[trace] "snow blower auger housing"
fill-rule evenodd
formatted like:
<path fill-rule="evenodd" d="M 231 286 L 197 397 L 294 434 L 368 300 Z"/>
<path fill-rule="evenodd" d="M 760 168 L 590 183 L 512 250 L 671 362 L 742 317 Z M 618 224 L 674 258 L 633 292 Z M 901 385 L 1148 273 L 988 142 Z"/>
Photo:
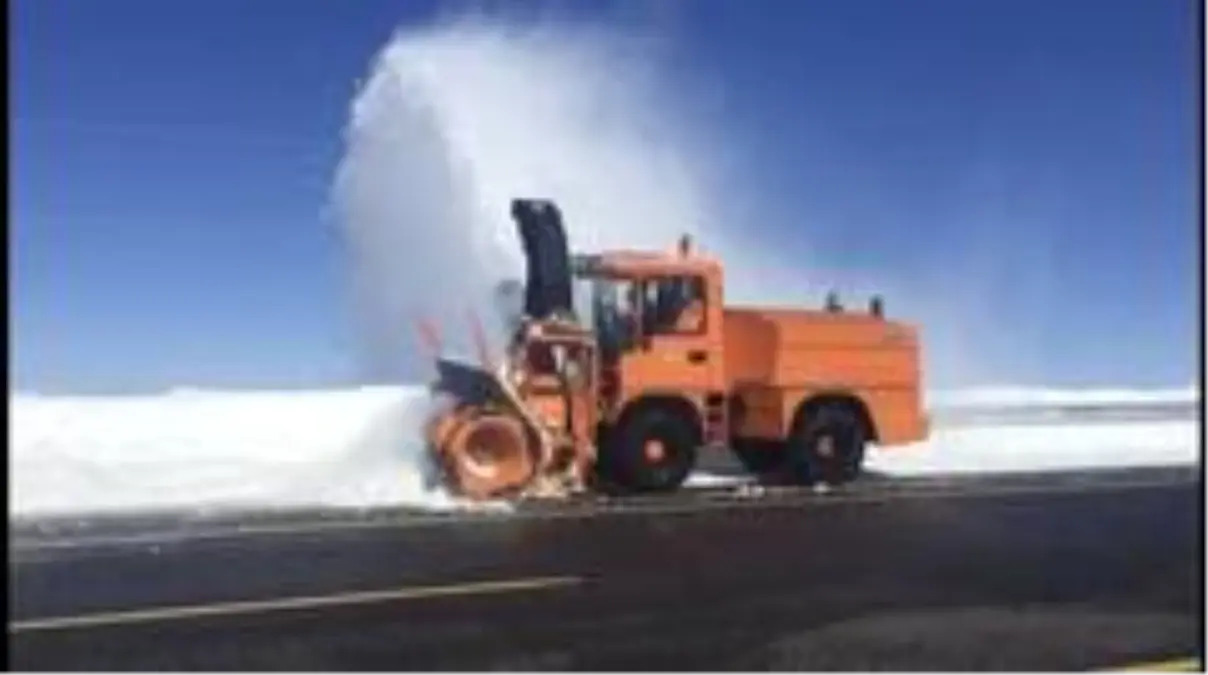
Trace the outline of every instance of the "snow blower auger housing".
<path fill-rule="evenodd" d="M 930 425 L 923 409 L 919 337 L 914 326 L 886 319 L 881 298 L 872 298 L 866 311 L 845 311 L 834 295 L 820 309 L 773 309 L 724 306 L 722 266 L 718 260 L 694 250 L 688 236 L 667 252 L 618 251 L 570 256 L 560 210 L 548 201 L 514 199 L 511 210 L 527 260 L 523 315 L 498 365 L 484 356 L 478 366 L 438 357 L 436 389 L 450 402 L 428 425 L 427 441 L 453 491 L 473 499 L 561 496 L 598 485 L 621 491 L 670 491 L 683 485 L 701 451 L 731 451 L 751 473 L 839 485 L 859 475 L 866 445 L 895 446 L 926 439 Z M 573 304 L 576 296 L 589 299 L 581 314 Z"/>

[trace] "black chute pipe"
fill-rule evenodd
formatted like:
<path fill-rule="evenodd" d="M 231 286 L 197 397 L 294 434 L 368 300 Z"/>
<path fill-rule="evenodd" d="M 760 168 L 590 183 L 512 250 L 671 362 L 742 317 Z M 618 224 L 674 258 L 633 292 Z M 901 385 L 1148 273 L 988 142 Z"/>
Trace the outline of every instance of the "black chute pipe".
<path fill-rule="evenodd" d="M 527 263 L 524 310 L 528 316 L 538 319 L 546 318 L 557 314 L 572 316 L 573 312 L 569 249 L 560 211 L 555 204 L 547 200 L 525 199 L 513 199 L 511 206 L 511 214 L 516 223 Z"/>

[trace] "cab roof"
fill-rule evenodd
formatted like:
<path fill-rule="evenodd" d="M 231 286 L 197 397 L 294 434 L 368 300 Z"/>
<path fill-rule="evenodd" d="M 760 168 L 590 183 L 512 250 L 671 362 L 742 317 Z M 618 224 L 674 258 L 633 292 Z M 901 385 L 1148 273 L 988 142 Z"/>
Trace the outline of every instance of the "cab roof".
<path fill-rule="evenodd" d="M 720 261 L 710 256 L 694 252 L 687 254 L 671 252 L 657 252 L 633 250 L 614 250 L 591 254 L 578 254 L 574 256 L 572 266 L 576 276 L 633 277 L 692 274 L 708 276 L 720 274 L 722 269 Z"/>

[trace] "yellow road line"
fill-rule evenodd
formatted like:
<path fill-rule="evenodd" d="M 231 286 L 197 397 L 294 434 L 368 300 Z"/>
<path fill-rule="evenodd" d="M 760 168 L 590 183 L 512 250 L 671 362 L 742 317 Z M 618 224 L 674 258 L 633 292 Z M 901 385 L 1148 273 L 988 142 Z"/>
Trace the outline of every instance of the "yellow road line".
<path fill-rule="evenodd" d="M 106 612 L 83 615 L 32 619 L 9 622 L 9 633 L 52 631 L 177 620 L 216 616 L 243 615 L 325 607 L 357 605 L 438 597 L 481 595 L 568 587 L 582 583 L 582 577 L 559 576 L 506 580 L 471 582 L 446 585 L 352 592 L 321 596 L 288 597 L 256 601 L 241 601 L 188 606 L 165 607 Z"/>
<path fill-rule="evenodd" d="M 1203 666 L 1199 658 L 1181 658 L 1147 663 L 1135 664 L 1113 670 L 1109 672 L 1195 672 L 1203 670 Z"/>

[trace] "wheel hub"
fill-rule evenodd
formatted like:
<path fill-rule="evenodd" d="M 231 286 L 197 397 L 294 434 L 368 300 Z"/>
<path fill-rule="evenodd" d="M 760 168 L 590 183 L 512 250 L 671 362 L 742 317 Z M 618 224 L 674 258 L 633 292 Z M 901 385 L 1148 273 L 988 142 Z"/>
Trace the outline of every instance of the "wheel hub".
<path fill-rule="evenodd" d="M 647 441 L 644 445 L 644 455 L 648 461 L 655 462 L 661 462 L 666 456 L 666 448 L 662 441 L 655 439 Z"/>
<path fill-rule="evenodd" d="M 816 450 L 818 456 L 824 459 L 832 459 L 835 455 L 835 443 L 833 437 L 829 435 L 824 435 L 817 441 Z"/>

